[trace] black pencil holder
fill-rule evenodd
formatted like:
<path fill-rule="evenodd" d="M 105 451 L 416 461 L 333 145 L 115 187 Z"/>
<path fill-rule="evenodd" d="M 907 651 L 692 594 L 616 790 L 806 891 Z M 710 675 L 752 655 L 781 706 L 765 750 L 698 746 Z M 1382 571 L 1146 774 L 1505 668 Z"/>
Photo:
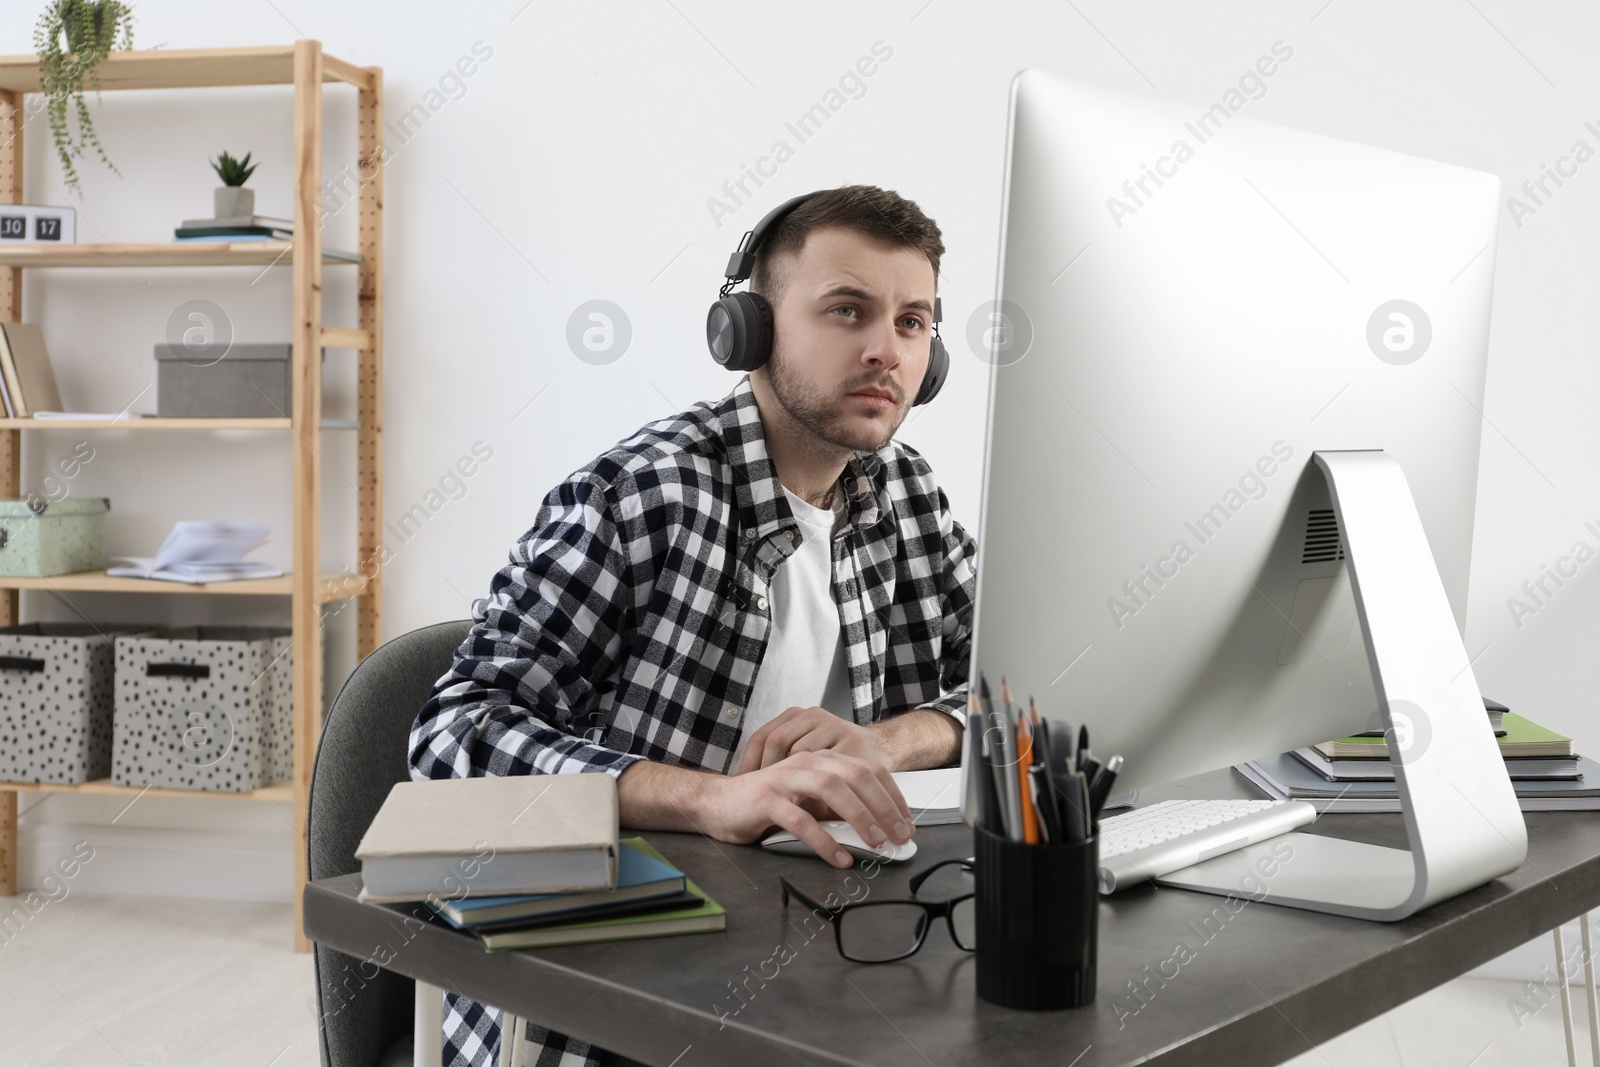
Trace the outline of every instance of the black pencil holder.
<path fill-rule="evenodd" d="M 974 830 L 977 992 L 985 1001 L 1005 1007 L 1030 1010 L 1054 1010 L 1091 1004 L 1095 995 L 1098 916 L 1098 836 L 1076 844 L 1023 844 L 1000 837 L 980 827 Z"/>

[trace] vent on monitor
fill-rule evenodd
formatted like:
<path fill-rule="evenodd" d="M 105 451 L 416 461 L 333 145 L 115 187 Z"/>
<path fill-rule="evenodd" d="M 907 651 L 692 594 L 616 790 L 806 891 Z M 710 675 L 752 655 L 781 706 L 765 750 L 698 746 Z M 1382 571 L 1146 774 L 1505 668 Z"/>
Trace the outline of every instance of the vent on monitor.
<path fill-rule="evenodd" d="M 1346 558 L 1341 542 L 1340 533 L 1337 519 L 1332 509 L 1316 509 L 1309 511 L 1302 557 L 1302 564 L 1339 561 Z"/>

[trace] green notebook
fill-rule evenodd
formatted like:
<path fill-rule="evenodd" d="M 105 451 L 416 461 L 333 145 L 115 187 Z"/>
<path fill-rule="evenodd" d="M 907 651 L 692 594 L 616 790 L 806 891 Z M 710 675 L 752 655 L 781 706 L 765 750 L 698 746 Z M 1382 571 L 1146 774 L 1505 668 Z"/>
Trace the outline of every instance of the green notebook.
<path fill-rule="evenodd" d="M 690 879 L 685 878 L 686 890 L 702 899 L 701 906 L 661 913 L 632 915 L 527 929 L 481 932 L 477 935 L 487 951 L 494 952 L 528 948 L 649 938 L 693 933 L 721 931 L 726 928 L 726 912 Z M 664 863 L 668 863 L 660 853 L 640 838 L 629 842 L 634 848 Z"/>
<path fill-rule="evenodd" d="M 1509 711 L 1504 714 L 1503 724 L 1506 734 L 1496 739 L 1503 758 L 1568 757 L 1575 753 L 1573 740 L 1556 733 Z M 1386 739 L 1381 737 L 1348 737 L 1319 744 L 1313 747 L 1327 759 L 1390 759 Z"/>

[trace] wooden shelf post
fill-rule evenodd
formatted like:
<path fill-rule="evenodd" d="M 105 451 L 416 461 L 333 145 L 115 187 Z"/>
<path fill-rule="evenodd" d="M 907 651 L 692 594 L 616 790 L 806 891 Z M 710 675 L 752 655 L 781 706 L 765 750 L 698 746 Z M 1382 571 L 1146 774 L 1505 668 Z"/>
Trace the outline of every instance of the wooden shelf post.
<path fill-rule="evenodd" d="M 0 89 L 0 203 L 21 203 L 23 189 L 23 93 Z M 16 894 L 20 859 L 17 817 L 17 791 L 0 789 L 0 897 Z M 0 499 L 20 496 L 20 466 L 21 436 L 19 430 L 2 430 L 0 434 Z M 21 268 L 0 266 L 0 317 L 7 321 L 20 321 L 22 316 Z M 19 621 L 17 589 L 0 591 L 0 626 L 9 626 Z"/>
<path fill-rule="evenodd" d="M 322 171 L 322 56 L 319 42 L 303 39 L 295 42 L 293 153 L 295 235 L 292 266 L 293 336 L 292 359 L 293 571 L 292 590 L 294 738 L 294 938 L 296 951 L 309 951 L 310 944 L 303 934 L 301 888 L 307 880 L 308 787 L 322 720 L 322 625 L 316 575 L 320 572 L 321 526 L 322 275 L 320 202 Z"/>
<path fill-rule="evenodd" d="M 358 91 L 358 251 L 362 257 L 358 275 L 358 323 L 369 339 L 369 347 L 359 352 L 358 463 L 357 570 L 368 580 L 358 603 L 356 644 L 359 659 L 377 649 L 382 635 L 382 417 L 383 295 L 382 272 L 383 242 L 383 94 L 381 77 L 374 69 L 369 86 Z"/>

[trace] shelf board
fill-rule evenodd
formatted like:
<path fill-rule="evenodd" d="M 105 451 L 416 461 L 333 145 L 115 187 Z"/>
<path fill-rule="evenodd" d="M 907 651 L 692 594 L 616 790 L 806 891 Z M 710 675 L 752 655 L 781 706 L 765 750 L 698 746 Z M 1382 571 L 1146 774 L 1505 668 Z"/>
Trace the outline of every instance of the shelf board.
<path fill-rule="evenodd" d="M 70 419 L 0 418 L 0 430 L 50 430 L 55 429 L 94 430 L 286 430 L 293 427 L 290 418 L 240 418 L 128 417 L 117 419 Z M 321 423 L 322 430 L 353 430 L 361 428 L 358 420 L 325 419 Z"/>
<path fill-rule="evenodd" d="M 294 84 L 294 45 L 231 48 L 112 51 L 97 65 L 98 89 L 106 90 Z M 0 56 L 0 89 L 26 93 L 41 92 L 39 62 L 35 54 Z M 348 83 L 363 89 L 373 88 L 373 71 L 322 53 L 324 83 Z"/>
<path fill-rule="evenodd" d="M 136 795 L 187 797 L 217 797 L 258 800 L 267 800 L 288 803 L 294 799 L 293 781 L 285 780 L 246 792 L 125 786 L 114 784 L 108 777 L 78 784 L 15 782 L 0 782 L 0 791 L 20 791 L 65 792 L 95 795 Z"/>
<path fill-rule="evenodd" d="M 291 241 L 195 242 L 153 243 L 77 243 L 58 245 L 0 245 L 0 267 L 83 267 L 106 268 L 229 266 L 287 266 L 292 262 Z M 343 264 L 351 261 L 324 253 L 323 264 Z"/>
<path fill-rule="evenodd" d="M 99 592 L 177 594 L 270 595 L 286 596 L 292 594 L 292 578 L 288 575 L 277 578 L 196 584 L 168 581 L 109 577 L 102 571 L 97 570 L 45 577 L 0 576 L 0 589 L 36 590 L 66 592 Z M 319 603 L 335 602 L 355 597 L 364 592 L 367 583 L 365 578 L 359 575 L 331 572 L 320 575 Z"/>

